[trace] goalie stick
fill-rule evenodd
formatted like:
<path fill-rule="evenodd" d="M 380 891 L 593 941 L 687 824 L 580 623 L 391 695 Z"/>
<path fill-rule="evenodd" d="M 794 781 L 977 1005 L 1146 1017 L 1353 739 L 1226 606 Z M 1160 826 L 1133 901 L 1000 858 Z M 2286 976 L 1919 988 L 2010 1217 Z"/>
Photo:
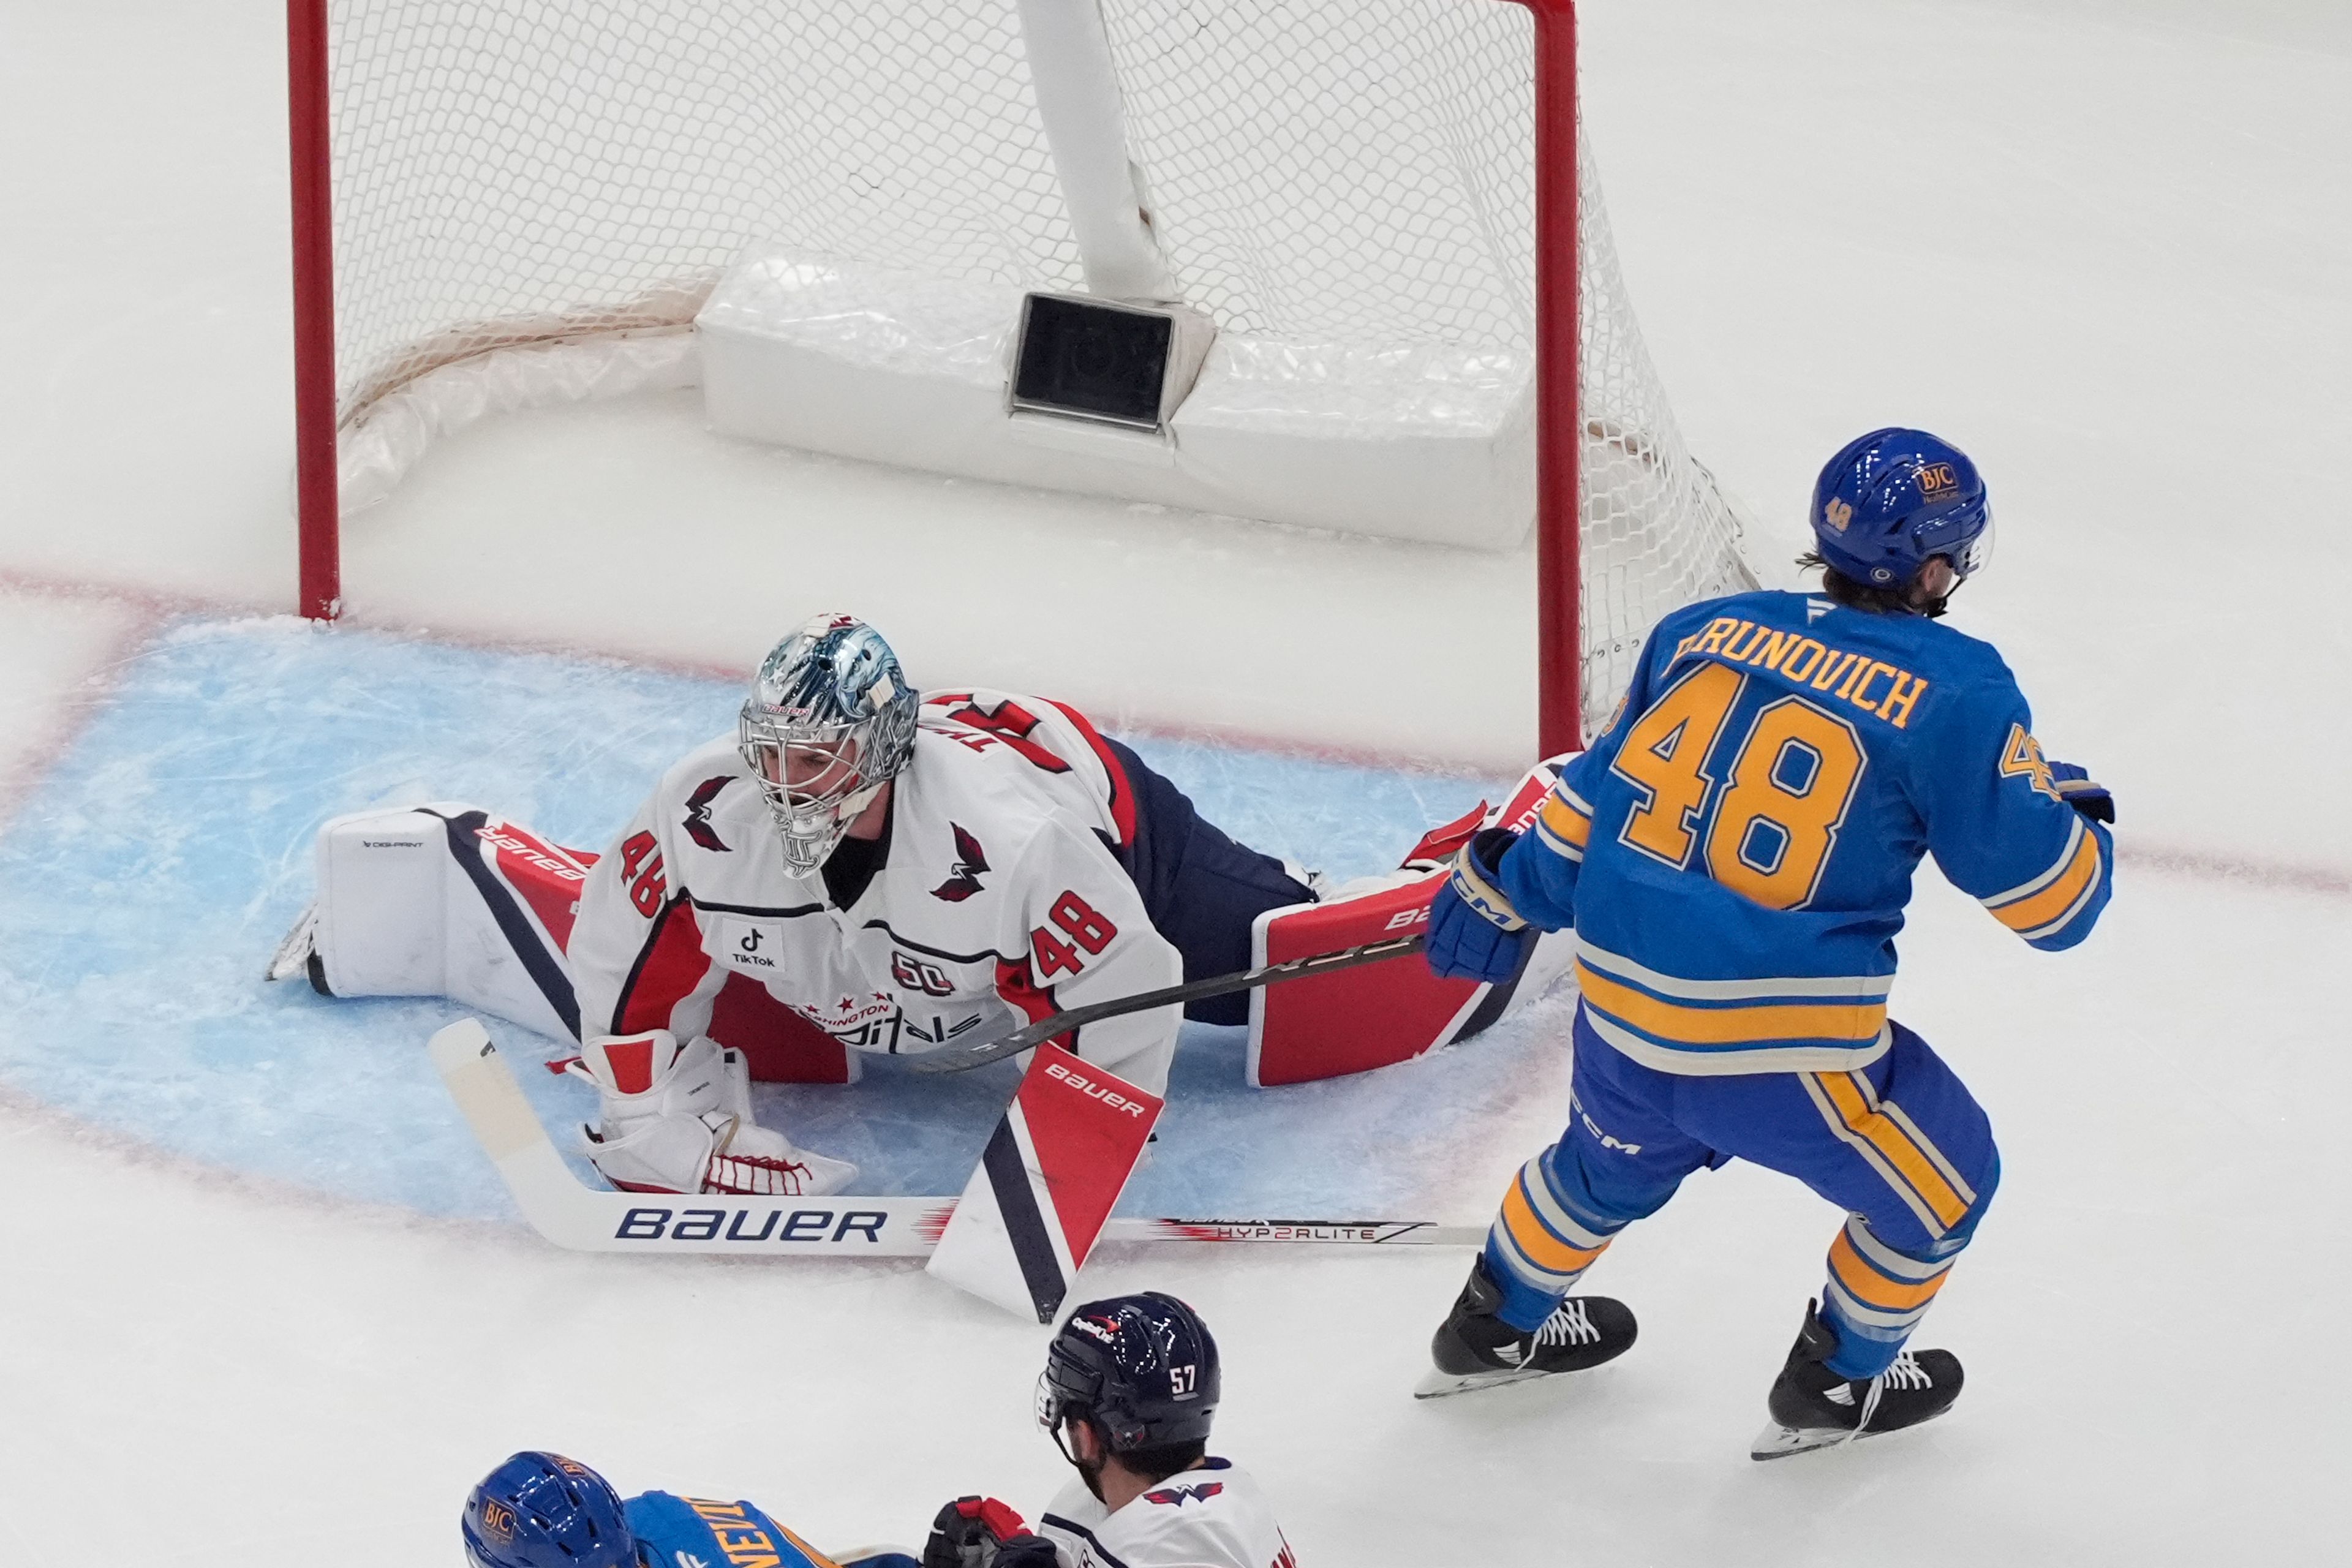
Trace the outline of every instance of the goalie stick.
<path fill-rule="evenodd" d="M 435 1068 L 530 1224 L 550 1243 L 584 1251 L 882 1257 L 929 1256 L 957 1205 L 952 1197 L 833 1195 L 818 1198 L 625 1193 L 591 1188 L 565 1163 L 481 1023 L 468 1017 L 436 1032 L 427 1047 Z M 1356 1221 L 1111 1218 L 1101 1232 L 1102 1241 L 1168 1241 L 1366 1246 L 1482 1246 L 1486 1227 L 1394 1220 Z"/>
<path fill-rule="evenodd" d="M 1425 944 L 1425 935 L 1416 933 L 1207 978 L 1058 1012 L 1019 1029 L 957 1051 L 934 1053 L 912 1059 L 914 1071 L 929 1074 L 964 1072 L 1027 1051 L 1064 1034 L 1101 1020 L 1162 1006 L 1176 1005 L 1285 981 L 1420 952 Z"/>

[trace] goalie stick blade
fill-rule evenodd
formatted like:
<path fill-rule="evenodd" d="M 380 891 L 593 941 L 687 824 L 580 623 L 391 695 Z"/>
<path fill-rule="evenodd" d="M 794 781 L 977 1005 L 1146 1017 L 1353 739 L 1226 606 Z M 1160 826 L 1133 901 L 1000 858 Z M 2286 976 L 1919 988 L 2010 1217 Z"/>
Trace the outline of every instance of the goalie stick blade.
<path fill-rule="evenodd" d="M 427 1053 L 448 1091 L 528 1221 L 547 1241 L 570 1249 L 604 1252 L 716 1253 L 736 1256 L 926 1257 L 931 1253 L 954 1208 L 950 1197 L 838 1194 L 806 1199 L 625 1193 L 591 1186 L 560 1155 L 480 1022 L 468 1018 L 437 1031 Z M 1347 1221 L 1113 1217 L 1102 1226 L 1102 1241 L 1397 1247 L 1482 1245 L 1486 1228 L 1405 1220 Z"/>

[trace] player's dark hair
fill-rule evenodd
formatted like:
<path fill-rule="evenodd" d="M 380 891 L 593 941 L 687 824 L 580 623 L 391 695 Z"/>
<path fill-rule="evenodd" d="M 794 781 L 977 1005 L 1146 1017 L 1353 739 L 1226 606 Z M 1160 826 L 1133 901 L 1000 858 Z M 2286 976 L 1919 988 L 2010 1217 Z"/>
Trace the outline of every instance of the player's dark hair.
<path fill-rule="evenodd" d="M 1197 1466 L 1205 1456 L 1205 1441 L 1196 1441 L 1163 1444 L 1130 1449 L 1114 1456 L 1124 1467 L 1155 1483 L 1162 1481 Z"/>
<path fill-rule="evenodd" d="M 1918 614 L 1908 599 L 1908 584 L 1893 587 L 1876 587 L 1855 581 L 1831 565 L 1817 552 L 1808 552 L 1796 558 L 1796 565 L 1804 570 L 1819 568 L 1823 572 L 1822 590 L 1825 595 L 1838 605 L 1872 613 L 1889 614 Z"/>

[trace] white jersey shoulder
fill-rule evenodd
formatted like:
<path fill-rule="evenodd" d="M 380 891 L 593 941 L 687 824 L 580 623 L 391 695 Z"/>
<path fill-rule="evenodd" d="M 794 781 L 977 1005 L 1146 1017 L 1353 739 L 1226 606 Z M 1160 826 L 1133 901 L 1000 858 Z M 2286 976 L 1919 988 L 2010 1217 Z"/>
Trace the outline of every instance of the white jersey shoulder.
<path fill-rule="evenodd" d="M 1003 886 L 981 872 L 1015 867 L 1037 835 L 1055 826 L 1120 845 L 1133 830 L 1125 776 L 1112 773 L 1098 735 L 1076 711 L 1035 697 L 972 689 L 926 699 L 912 755 L 898 781 L 888 876 L 877 879 L 902 907 L 919 908 L 908 900 L 946 885 L 940 903 L 960 904 Z M 670 766 L 656 787 L 649 814 L 670 851 L 670 882 L 704 906 L 768 910 L 802 907 L 825 899 L 818 878 L 796 879 L 784 868 L 764 800 L 731 734 L 715 738 Z M 979 914 L 997 900 L 982 899 L 979 908 L 959 913 Z"/>
<path fill-rule="evenodd" d="M 1038 1532 L 1054 1542 L 1063 1568 L 1295 1568 L 1295 1559 L 1261 1490 L 1245 1472 L 1223 1459 L 1210 1458 L 1201 1467 L 1174 1475 L 1114 1511 L 1107 1510 L 1081 1481 L 1074 1481 L 1055 1498 L 1037 1526 Z"/>
<path fill-rule="evenodd" d="M 990 767 L 963 776 L 997 778 L 1015 792 L 1069 812 L 1116 843 L 1124 843 L 1133 829 L 1133 807 L 1127 796 L 1129 785 L 1098 733 L 1078 710 L 1045 699 L 977 688 L 925 696 L 919 718 L 920 731 L 988 762 Z"/>

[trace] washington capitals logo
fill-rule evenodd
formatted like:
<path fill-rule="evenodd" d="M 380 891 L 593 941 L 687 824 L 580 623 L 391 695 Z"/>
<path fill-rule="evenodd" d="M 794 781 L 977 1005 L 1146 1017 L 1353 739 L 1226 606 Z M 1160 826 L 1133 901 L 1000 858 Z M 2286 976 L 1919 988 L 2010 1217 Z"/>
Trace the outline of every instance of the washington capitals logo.
<path fill-rule="evenodd" d="M 1181 1507 L 1188 1500 L 1206 1500 L 1225 1489 L 1223 1482 L 1209 1482 L 1193 1485 L 1169 1486 L 1145 1494 L 1146 1500 L 1153 1503 Z"/>
<path fill-rule="evenodd" d="M 990 869 L 982 846 L 974 837 L 960 826 L 950 823 L 958 858 L 950 877 L 933 890 L 933 896 L 945 901 L 961 902 L 982 889 L 979 876 Z"/>
<path fill-rule="evenodd" d="M 698 785 L 687 800 L 687 810 L 683 825 L 689 837 L 699 847 L 711 851 L 729 852 L 731 847 L 721 840 L 711 824 L 709 812 L 712 802 L 734 779 L 734 774 L 723 774 L 708 778 Z"/>

